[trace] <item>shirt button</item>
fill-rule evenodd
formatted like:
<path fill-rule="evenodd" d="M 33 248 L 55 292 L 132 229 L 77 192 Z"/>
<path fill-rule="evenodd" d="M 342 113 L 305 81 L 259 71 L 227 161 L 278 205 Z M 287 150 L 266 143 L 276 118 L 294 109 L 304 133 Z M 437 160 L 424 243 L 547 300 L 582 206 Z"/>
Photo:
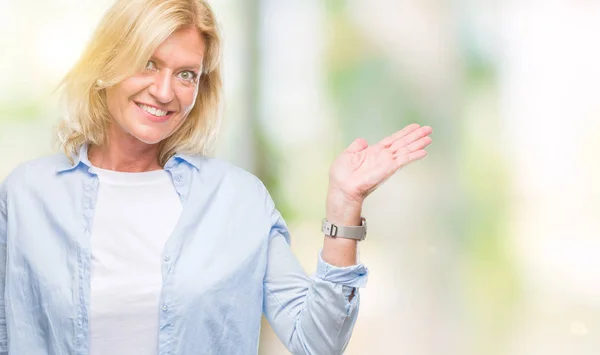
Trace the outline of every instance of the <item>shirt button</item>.
<path fill-rule="evenodd" d="M 163 304 L 162 308 L 162 312 L 163 310 L 164 312 L 168 311 L 168 306 L 165 304 Z"/>
<path fill-rule="evenodd" d="M 180 175 L 176 175 L 175 177 L 175 181 L 180 182 L 182 181 L 182 176 Z"/>
<path fill-rule="evenodd" d="M 164 257 L 164 261 L 168 261 L 167 262 L 171 259 L 169 255 L 165 255 Z"/>

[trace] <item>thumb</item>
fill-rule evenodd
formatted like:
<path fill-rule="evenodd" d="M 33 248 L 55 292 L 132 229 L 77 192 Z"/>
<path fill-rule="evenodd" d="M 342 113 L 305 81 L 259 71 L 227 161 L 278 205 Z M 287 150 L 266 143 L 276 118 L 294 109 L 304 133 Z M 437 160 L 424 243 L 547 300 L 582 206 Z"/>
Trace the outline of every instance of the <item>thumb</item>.
<path fill-rule="evenodd" d="M 361 138 L 358 138 L 346 148 L 346 151 L 352 153 L 361 151 L 368 147 L 368 143 L 365 139 Z"/>

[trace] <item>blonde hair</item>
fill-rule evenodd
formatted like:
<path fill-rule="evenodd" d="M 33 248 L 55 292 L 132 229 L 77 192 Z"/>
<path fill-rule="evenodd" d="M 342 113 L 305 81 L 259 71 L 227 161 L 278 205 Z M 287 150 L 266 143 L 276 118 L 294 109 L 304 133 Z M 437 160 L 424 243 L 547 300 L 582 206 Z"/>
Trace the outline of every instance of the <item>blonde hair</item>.
<path fill-rule="evenodd" d="M 60 83 L 66 112 L 58 127 L 58 144 L 69 159 L 76 154 L 83 144 L 101 145 L 106 143 L 108 126 L 110 118 L 106 103 L 105 89 L 142 70 L 158 46 L 170 35 L 177 30 L 191 25 L 196 27 L 205 42 L 205 52 L 198 87 L 198 95 L 194 106 L 181 126 L 174 133 L 159 144 L 158 162 L 163 166 L 174 153 L 200 154 L 205 155 L 211 151 L 220 125 L 219 108 L 222 83 L 220 69 L 220 37 L 213 11 L 205 0 L 117 0 L 104 16 L 79 60 Z"/>

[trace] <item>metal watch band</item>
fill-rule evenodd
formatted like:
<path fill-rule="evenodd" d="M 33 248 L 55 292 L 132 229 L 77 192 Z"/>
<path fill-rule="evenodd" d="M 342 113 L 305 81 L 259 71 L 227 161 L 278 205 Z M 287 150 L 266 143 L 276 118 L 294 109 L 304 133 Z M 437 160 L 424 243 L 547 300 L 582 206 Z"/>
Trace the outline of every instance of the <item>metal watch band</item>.
<path fill-rule="evenodd" d="M 363 216 L 361 219 L 361 226 L 342 226 L 334 224 L 324 219 L 322 225 L 322 232 L 326 235 L 331 237 L 340 238 L 346 238 L 361 241 L 366 238 L 367 227 L 366 220 Z"/>

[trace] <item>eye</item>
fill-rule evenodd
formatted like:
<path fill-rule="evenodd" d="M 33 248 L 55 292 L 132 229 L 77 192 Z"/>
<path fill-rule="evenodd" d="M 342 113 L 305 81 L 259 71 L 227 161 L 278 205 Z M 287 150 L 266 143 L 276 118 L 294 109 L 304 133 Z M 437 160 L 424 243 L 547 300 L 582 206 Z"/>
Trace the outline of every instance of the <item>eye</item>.
<path fill-rule="evenodd" d="M 183 71 L 178 74 L 179 78 L 180 78 L 185 81 L 188 82 L 192 83 L 195 82 L 198 76 L 195 72 L 187 70 L 185 71 Z"/>
<path fill-rule="evenodd" d="M 156 65 L 154 61 L 150 60 L 146 62 L 145 71 L 152 71 L 156 70 Z"/>

